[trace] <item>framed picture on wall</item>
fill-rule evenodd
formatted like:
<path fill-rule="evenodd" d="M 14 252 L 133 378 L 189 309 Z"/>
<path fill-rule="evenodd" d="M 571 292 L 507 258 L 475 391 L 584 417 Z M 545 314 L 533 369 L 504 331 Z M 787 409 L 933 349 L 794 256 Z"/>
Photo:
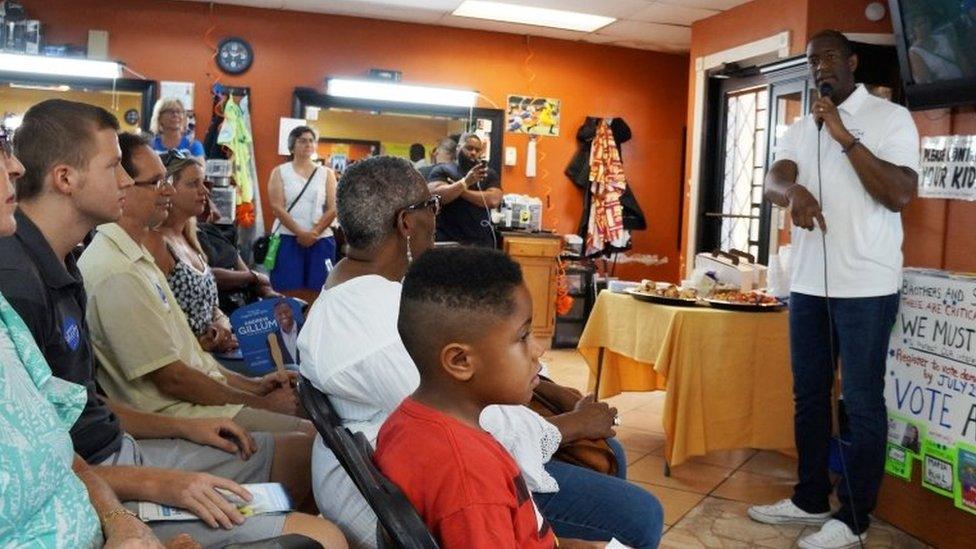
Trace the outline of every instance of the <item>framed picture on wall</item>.
<path fill-rule="evenodd" d="M 522 133 L 545 136 L 558 136 L 560 123 L 560 100 L 552 98 L 531 97 L 516 95 L 508 95 L 506 118 L 506 131 L 517 133 Z"/>

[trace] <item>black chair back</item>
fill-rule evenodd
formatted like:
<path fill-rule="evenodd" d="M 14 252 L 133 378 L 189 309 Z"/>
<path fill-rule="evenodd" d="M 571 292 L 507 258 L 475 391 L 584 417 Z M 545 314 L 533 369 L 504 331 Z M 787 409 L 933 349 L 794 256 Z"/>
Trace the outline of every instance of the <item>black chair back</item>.
<path fill-rule="evenodd" d="M 370 443 L 362 433 L 353 434 L 343 426 L 327 397 L 302 376 L 298 385 L 299 398 L 324 441 L 359 490 L 378 518 L 377 538 L 381 549 L 438 549 L 438 545 L 417 512 L 403 493 L 377 469 L 372 459 L 373 452 Z"/>

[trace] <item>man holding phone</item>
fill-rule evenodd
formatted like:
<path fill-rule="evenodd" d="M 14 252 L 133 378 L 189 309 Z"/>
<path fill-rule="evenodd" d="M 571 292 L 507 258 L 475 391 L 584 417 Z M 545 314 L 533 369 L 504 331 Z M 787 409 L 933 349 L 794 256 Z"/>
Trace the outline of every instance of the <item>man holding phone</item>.
<path fill-rule="evenodd" d="M 467 245 L 487 247 L 497 247 L 497 239 L 490 218 L 490 210 L 498 207 L 502 200 L 502 192 L 498 173 L 489 167 L 483 157 L 484 143 L 477 134 L 470 132 L 461 135 L 458 144 L 457 161 L 440 164 L 433 169 L 428 178 L 429 186 L 432 193 L 440 195 L 442 208 L 437 220 L 436 241 L 452 241 Z"/>

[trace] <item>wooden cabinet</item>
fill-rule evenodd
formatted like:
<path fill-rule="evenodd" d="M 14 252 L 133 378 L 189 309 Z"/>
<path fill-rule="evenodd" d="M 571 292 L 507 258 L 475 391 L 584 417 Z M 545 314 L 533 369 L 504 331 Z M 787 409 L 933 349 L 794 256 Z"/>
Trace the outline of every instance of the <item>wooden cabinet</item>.
<path fill-rule="evenodd" d="M 504 238 L 504 251 L 515 261 L 520 264 L 526 284 L 533 300 L 533 333 L 547 349 L 550 345 L 555 329 L 556 274 L 556 259 L 562 248 L 562 237 L 547 235 L 526 236 L 506 234 Z"/>

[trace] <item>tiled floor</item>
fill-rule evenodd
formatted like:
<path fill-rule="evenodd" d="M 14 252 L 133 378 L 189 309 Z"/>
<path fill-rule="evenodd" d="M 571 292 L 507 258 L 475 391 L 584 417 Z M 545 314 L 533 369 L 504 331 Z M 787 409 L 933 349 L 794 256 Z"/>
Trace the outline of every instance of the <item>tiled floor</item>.
<path fill-rule="evenodd" d="M 618 409 L 621 425 L 617 430 L 617 437 L 627 451 L 629 480 L 652 492 L 661 502 L 664 508 L 666 529 L 661 548 L 737 548 L 741 547 L 794 548 L 799 538 L 816 530 L 800 526 L 772 526 L 754 522 L 747 517 L 746 510 L 750 504 L 772 502 L 790 496 L 795 478 L 795 460 L 774 452 L 747 449 L 716 452 L 694 458 L 672 470 L 670 478 L 664 475 L 664 438 L 662 423 L 664 392 L 624 393 L 606 400 Z M 545 357 L 551 377 L 558 382 L 585 391 L 588 375 L 586 363 L 575 350 L 551 350 Z M 886 548 L 925 548 L 925 544 L 887 524 L 874 520 L 865 547 L 873 549 Z"/>

